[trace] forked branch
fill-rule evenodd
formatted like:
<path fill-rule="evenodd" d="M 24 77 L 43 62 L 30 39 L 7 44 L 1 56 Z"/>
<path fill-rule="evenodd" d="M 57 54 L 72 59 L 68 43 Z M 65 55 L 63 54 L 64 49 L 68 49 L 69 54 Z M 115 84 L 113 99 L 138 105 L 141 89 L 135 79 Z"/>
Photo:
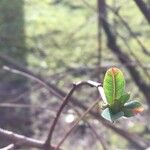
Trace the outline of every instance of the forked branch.
<path fill-rule="evenodd" d="M 71 97 L 75 90 L 82 86 L 83 85 L 88 85 L 93 87 L 97 87 L 97 89 L 100 85 L 101 87 L 101 84 L 93 81 L 88 80 L 90 81 L 84 81 L 76 83 L 74 83 L 72 88 L 65 98 L 64 99 L 61 106 L 60 107 L 56 115 L 56 117 L 53 122 L 51 127 L 50 128 L 50 129 L 47 139 L 45 143 L 45 146 L 48 147 L 51 145 L 52 136 L 56 125 L 61 114 L 64 108 L 68 103 Z"/>

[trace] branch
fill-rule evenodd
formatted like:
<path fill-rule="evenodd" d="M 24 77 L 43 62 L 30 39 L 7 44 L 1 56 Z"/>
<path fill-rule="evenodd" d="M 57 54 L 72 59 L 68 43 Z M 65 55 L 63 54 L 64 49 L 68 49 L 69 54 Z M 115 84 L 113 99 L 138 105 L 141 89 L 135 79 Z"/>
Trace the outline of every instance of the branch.
<path fill-rule="evenodd" d="M 0 59 L 6 62 L 6 64 L 12 67 L 21 72 L 24 72 L 29 75 L 33 77 L 33 79 L 40 83 L 42 85 L 46 87 L 49 91 L 50 92 L 61 100 L 64 96 L 65 98 L 66 93 L 57 87 L 50 83 L 45 81 L 45 79 L 40 76 L 40 75 L 32 73 L 31 71 L 24 67 L 20 65 L 19 65 L 7 56 L 5 56 L 0 53 Z M 109 128 L 111 129 L 119 135 L 126 139 L 130 143 L 136 147 L 138 149 L 144 149 L 148 146 L 141 140 L 143 139 L 138 140 L 137 136 L 133 135 L 135 134 L 131 134 L 123 129 L 117 128 L 113 125 L 104 119 L 98 114 L 90 111 L 89 113 L 95 118 L 101 122 L 104 126 Z M 72 97 L 71 99 L 71 103 L 76 106 L 83 110 L 87 110 L 87 107 L 81 103 L 76 98 Z"/>
<path fill-rule="evenodd" d="M 32 138 L 27 137 L 23 135 L 18 134 L 7 130 L 2 129 L 1 127 L 0 129 L 0 137 L 6 138 L 8 140 L 12 141 L 13 143 L 17 143 L 13 146 L 20 146 L 29 147 L 33 147 L 45 150 L 45 146 L 43 141 L 36 140 Z M 56 148 L 53 146 L 50 148 L 53 150 Z M 12 148 L 12 144 L 7 147 L 8 149 L 11 145 Z M 6 146 L 5 149 L 3 150 L 6 150 Z"/>
<path fill-rule="evenodd" d="M 5 61 L 5 67 L 6 65 L 5 69 L 16 74 L 19 74 L 28 78 L 35 81 L 43 86 L 50 92 L 57 97 L 61 99 L 62 99 L 62 95 L 58 92 L 57 91 L 57 90 L 54 85 L 53 85 L 49 83 L 43 78 L 38 74 L 34 74 L 34 73 L 23 66 L 19 63 L 18 63 L 9 57 L 2 53 L 0 53 L 0 61 L 1 59 L 4 63 Z"/>
<path fill-rule="evenodd" d="M 134 51 L 133 53 L 126 39 L 121 35 L 117 32 L 117 35 L 121 38 L 124 43 L 125 46 L 127 47 L 130 54 L 131 55 L 133 56 L 136 62 L 136 64 L 138 64 L 141 68 L 142 70 L 149 80 L 150 80 L 150 75 L 147 69 L 145 69 L 143 65 L 134 53 Z"/>
<path fill-rule="evenodd" d="M 150 23 L 150 10 L 146 5 L 143 0 L 134 0 L 134 1 L 137 5 L 141 11 L 148 22 Z"/>
<path fill-rule="evenodd" d="M 54 130 L 60 116 L 63 109 L 67 104 L 70 98 L 74 91 L 75 91 L 76 87 L 74 84 L 71 90 L 66 97 L 65 97 L 63 102 L 60 108 L 57 113 L 56 118 L 54 120 L 54 122 L 53 122 L 48 135 L 47 139 L 45 143 L 45 146 L 48 147 L 51 145 L 51 141 Z"/>
<path fill-rule="evenodd" d="M 149 51 L 147 49 L 140 40 L 135 34 L 127 23 L 119 13 L 119 11 L 117 10 L 115 10 L 108 5 L 105 6 L 110 10 L 119 18 L 122 23 L 126 28 L 129 32 L 130 34 L 136 41 L 141 48 L 144 53 L 148 55 L 150 55 Z M 82 0 L 88 7 L 95 11 L 95 8 L 93 7 L 88 3 L 84 0 Z M 99 6 L 99 2 L 98 0 L 97 4 L 98 2 L 98 6 Z M 98 15 L 100 19 L 99 13 L 98 14 Z M 98 12 L 99 11 L 99 7 L 98 8 Z M 150 13 L 149 14 L 150 17 Z M 100 22 L 99 20 L 98 22 Z M 150 11 L 148 10 L 149 11 L 150 12 Z"/>
<path fill-rule="evenodd" d="M 114 9 L 107 5 L 106 4 L 106 8 L 113 12 L 119 19 L 121 22 L 123 24 L 130 34 L 136 41 L 141 48 L 144 54 L 145 52 L 146 55 L 150 55 L 149 51 L 147 49 L 140 40 L 135 34 L 132 30 L 130 26 L 129 25 L 119 13 L 119 11 L 114 10 Z"/>
<path fill-rule="evenodd" d="M 63 111 L 64 107 L 66 106 L 69 101 L 69 100 L 71 97 L 74 91 L 79 88 L 79 87 L 83 85 L 87 85 L 97 87 L 98 87 L 102 84 L 96 82 L 90 81 L 81 81 L 83 82 L 74 83 L 72 88 L 65 98 L 64 99 L 62 104 L 57 113 L 56 117 L 53 122 L 48 135 L 47 139 L 45 143 L 45 145 L 47 148 L 50 144 L 51 146 L 51 141 L 54 130 L 60 116 L 62 111 Z"/>
<path fill-rule="evenodd" d="M 102 73 L 101 69 L 102 55 L 102 33 L 101 22 L 99 18 L 100 17 L 99 14 L 98 12 L 97 20 L 98 24 L 97 22 L 97 41 L 98 45 L 97 50 L 97 62 L 96 75 L 99 81 L 101 78 L 101 76 L 100 76 Z M 99 6 L 98 8 L 97 6 L 97 11 L 99 11 Z M 98 6 L 98 4 L 96 5 Z"/>
<path fill-rule="evenodd" d="M 102 146 L 104 150 L 108 150 L 109 149 L 102 137 L 99 136 L 95 130 L 95 129 L 88 121 L 83 118 L 82 120 L 87 123 L 87 124 L 92 131 L 92 132 L 95 136 L 98 141 L 99 141 Z M 73 106 L 75 105 L 73 105 L 70 103 L 69 102 L 69 106 L 71 106 L 72 110 L 73 108 L 76 113 L 79 118 L 81 116 L 80 112 L 76 109 L 77 108 Z M 99 88 L 98 89 L 99 91 Z"/>
<path fill-rule="evenodd" d="M 5 147 L 0 149 L 1 150 L 14 150 L 14 146 L 15 148 L 14 144 L 11 144 Z"/>
<path fill-rule="evenodd" d="M 79 118 L 76 122 L 72 127 L 63 138 L 58 145 L 57 144 L 56 150 L 60 149 L 59 148 L 64 142 L 70 134 L 75 128 L 75 126 L 76 128 L 78 124 L 89 112 L 91 110 L 99 103 L 99 100 L 95 101 L 91 106 L 91 107 L 88 108 L 80 118 L 79 116 Z"/>

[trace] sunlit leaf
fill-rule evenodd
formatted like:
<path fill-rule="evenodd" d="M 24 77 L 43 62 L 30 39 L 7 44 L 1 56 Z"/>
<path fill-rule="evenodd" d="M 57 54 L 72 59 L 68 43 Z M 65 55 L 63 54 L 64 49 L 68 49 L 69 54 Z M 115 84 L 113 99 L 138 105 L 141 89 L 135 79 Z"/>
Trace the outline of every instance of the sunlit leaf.
<path fill-rule="evenodd" d="M 118 68 L 114 67 L 110 68 L 106 73 L 104 79 L 103 86 L 104 90 L 108 103 L 109 104 L 111 105 L 115 103 L 115 100 L 119 99 L 124 93 L 125 87 L 125 80 L 123 74 Z"/>
<path fill-rule="evenodd" d="M 128 101 L 130 97 L 130 94 L 125 92 L 125 80 L 123 74 L 118 68 L 114 67 L 112 67 L 107 71 L 105 75 L 103 84 L 104 92 L 106 97 L 107 103 L 105 101 L 105 105 L 103 105 L 102 117 L 112 122 L 119 118 L 123 116 L 128 117 L 130 117 L 142 112 L 144 110 L 141 104 L 137 101 Z"/>

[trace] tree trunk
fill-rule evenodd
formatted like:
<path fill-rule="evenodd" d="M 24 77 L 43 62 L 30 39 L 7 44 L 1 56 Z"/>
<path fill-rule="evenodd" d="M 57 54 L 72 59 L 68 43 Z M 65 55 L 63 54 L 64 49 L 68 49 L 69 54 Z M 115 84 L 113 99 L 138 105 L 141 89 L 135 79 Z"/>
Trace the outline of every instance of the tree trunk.
<path fill-rule="evenodd" d="M 20 62 L 24 64 L 26 64 L 26 55 L 27 51 L 25 47 L 24 32 L 24 25 L 23 0 L 0 0 L 0 52 L 4 53 L 16 59 Z M 27 83 L 25 79 L 16 75 L 12 74 L 9 73 L 1 69 L 0 72 L 0 103 L 4 103 L 11 102 L 16 99 L 16 97 L 26 90 L 27 92 L 28 90 Z M 17 108 L 0 108 L 0 126 L 6 128 L 11 129 L 14 131 L 18 130 L 16 131 L 22 132 L 22 134 L 24 134 L 28 135 L 29 131 L 28 128 L 30 123 L 29 110 L 24 110 Z M 29 100 L 22 97 L 18 99 L 17 103 L 29 103 Z M 7 65 L 1 59 L 0 61 L 0 67 L 2 68 L 3 65 Z M 2 146 L 4 142 L 3 139 L 0 139 L 0 146 Z M 27 93 L 26 98 L 28 97 Z"/>
<path fill-rule="evenodd" d="M 144 2 L 145 1 L 139 0 L 134 0 L 137 5 L 143 14 L 145 18 L 146 18 L 149 23 L 150 23 L 150 10 Z"/>

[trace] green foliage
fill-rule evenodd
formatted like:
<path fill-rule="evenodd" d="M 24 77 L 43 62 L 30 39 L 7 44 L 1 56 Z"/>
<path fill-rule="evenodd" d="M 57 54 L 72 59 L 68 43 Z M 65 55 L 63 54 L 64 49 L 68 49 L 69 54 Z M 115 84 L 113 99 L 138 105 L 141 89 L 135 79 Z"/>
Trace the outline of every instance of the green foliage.
<path fill-rule="evenodd" d="M 114 114 L 110 108 L 108 107 L 102 112 L 101 116 L 102 114 L 102 117 L 112 122 L 113 121 L 123 116 L 124 116 L 124 112 L 120 111 L 120 112 Z"/>
<path fill-rule="evenodd" d="M 123 116 L 128 117 L 134 116 L 134 115 L 143 111 L 143 108 L 141 104 L 137 101 L 132 101 L 128 102 L 129 98 L 130 98 L 130 94 L 125 92 L 125 81 L 123 73 L 117 68 L 113 67 L 107 71 L 105 75 L 104 80 L 103 86 L 107 101 L 108 104 L 106 105 L 104 110 L 102 112 L 102 117 L 112 122 L 118 119 Z"/>
<path fill-rule="evenodd" d="M 124 115 L 124 116 L 129 117 L 136 115 L 135 114 L 140 112 L 143 111 L 142 104 L 137 101 L 133 100 L 135 101 L 131 101 L 124 104 L 124 109 L 123 107 Z"/>
<path fill-rule="evenodd" d="M 124 93 L 125 83 L 124 77 L 121 71 L 118 69 L 114 67 L 112 68 L 111 68 L 107 71 L 105 76 L 104 79 L 103 87 L 105 92 L 106 96 L 107 99 L 109 104 L 112 105 L 114 104 L 116 100 L 120 98 Z"/>

